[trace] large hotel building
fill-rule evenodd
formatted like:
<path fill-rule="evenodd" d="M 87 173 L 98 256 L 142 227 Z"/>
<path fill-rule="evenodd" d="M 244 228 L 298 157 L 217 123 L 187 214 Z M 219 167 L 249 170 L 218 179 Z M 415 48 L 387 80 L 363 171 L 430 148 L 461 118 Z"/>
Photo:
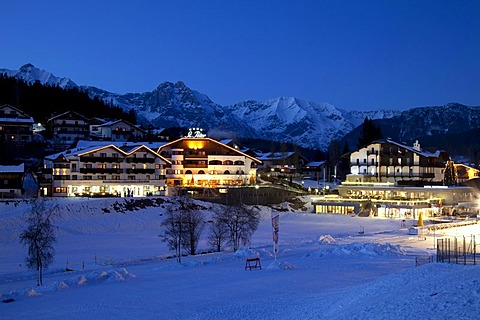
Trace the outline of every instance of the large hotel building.
<path fill-rule="evenodd" d="M 242 186 L 255 184 L 257 167 L 261 161 L 238 150 L 215 140 L 201 135 L 182 138 L 168 143 L 144 144 L 135 143 L 93 142 L 85 143 L 81 146 L 45 157 L 42 172 L 40 178 L 40 194 L 44 196 L 139 196 L 175 194 L 179 188 L 222 188 L 228 186 Z"/>

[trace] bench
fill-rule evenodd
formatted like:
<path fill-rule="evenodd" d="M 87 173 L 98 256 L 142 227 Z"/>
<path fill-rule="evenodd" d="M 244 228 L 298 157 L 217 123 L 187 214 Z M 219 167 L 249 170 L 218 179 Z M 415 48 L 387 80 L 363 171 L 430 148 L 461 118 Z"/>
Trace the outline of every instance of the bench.
<path fill-rule="evenodd" d="M 246 259 L 245 270 L 247 270 L 247 267 L 250 271 L 253 269 L 261 269 L 261 267 L 260 258 L 256 257 L 258 258 L 248 258 Z"/>

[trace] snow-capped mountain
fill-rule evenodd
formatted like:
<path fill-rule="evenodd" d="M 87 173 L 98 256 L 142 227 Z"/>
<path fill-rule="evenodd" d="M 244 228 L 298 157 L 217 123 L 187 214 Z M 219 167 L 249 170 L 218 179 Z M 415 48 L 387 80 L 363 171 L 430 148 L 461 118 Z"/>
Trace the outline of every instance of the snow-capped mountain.
<path fill-rule="evenodd" d="M 66 89 L 76 87 L 89 93 L 90 97 L 98 97 L 109 103 L 123 107 L 127 111 L 134 109 L 137 113 L 139 122 L 159 127 L 201 127 L 209 131 L 209 135 L 216 138 L 240 137 L 261 139 L 295 143 L 304 147 L 326 150 L 332 139 L 339 139 L 361 123 L 367 116 L 372 119 L 390 118 L 399 114 L 399 111 L 347 111 L 339 109 L 329 103 L 318 103 L 299 99 L 292 97 L 283 97 L 262 102 L 249 100 L 229 106 L 222 106 L 214 102 L 206 95 L 189 88 L 182 82 L 163 82 L 151 92 L 119 94 L 113 93 L 92 86 L 78 86 L 70 79 L 57 77 L 49 72 L 36 68 L 32 64 L 28 64 L 15 71 L 0 68 L 0 72 L 30 82 L 39 81 L 43 84 L 60 86 Z"/>
<path fill-rule="evenodd" d="M 65 89 L 69 89 L 74 88 L 79 86 L 70 79 L 68 78 L 55 77 L 52 73 L 37 68 L 30 63 L 24 65 L 18 70 L 0 69 L 0 74 L 5 74 L 10 77 L 14 77 L 22 80 L 28 83 L 33 83 L 37 81 L 45 85 L 58 86 Z"/>

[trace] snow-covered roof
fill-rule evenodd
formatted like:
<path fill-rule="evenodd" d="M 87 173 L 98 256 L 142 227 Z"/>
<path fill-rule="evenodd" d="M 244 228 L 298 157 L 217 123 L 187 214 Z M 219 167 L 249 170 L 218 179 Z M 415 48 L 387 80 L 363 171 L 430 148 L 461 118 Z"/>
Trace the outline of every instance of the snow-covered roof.
<path fill-rule="evenodd" d="M 59 157 L 62 156 L 66 158 L 70 156 L 78 156 L 97 150 L 110 147 L 110 146 L 125 154 L 129 154 L 134 152 L 143 147 L 145 147 L 150 151 L 156 154 L 158 144 L 146 143 L 147 144 L 137 142 L 135 143 L 126 143 L 106 141 L 94 141 L 97 142 L 101 142 L 101 144 L 94 144 L 90 145 L 86 144 L 85 146 L 73 148 L 47 156 L 43 159 L 53 161 Z M 162 159 L 169 163 L 170 161 L 162 157 Z"/>
<path fill-rule="evenodd" d="M 327 162 L 325 161 L 319 161 L 315 162 L 310 162 L 305 165 L 308 167 L 316 167 L 324 165 Z"/>
<path fill-rule="evenodd" d="M 0 106 L 0 109 L 10 109 L 14 110 L 17 114 L 15 114 L 11 117 L 0 117 L 0 122 L 22 123 L 26 123 L 31 124 L 29 123 L 34 123 L 34 119 L 21 110 L 8 104 L 3 104 L 5 105 Z"/>
<path fill-rule="evenodd" d="M 0 118 L 0 122 L 13 123 L 21 123 L 32 124 L 34 123 L 34 119 L 32 117 L 28 118 L 2 118 L 4 117 Z"/>
<path fill-rule="evenodd" d="M 228 144 L 234 140 L 230 139 L 223 139 L 221 140 L 220 141 L 220 142 L 227 145 Z"/>
<path fill-rule="evenodd" d="M 64 116 L 68 114 L 73 114 L 79 118 L 80 118 L 85 121 L 88 121 L 88 119 L 84 116 L 74 111 L 67 111 L 58 115 L 56 115 L 47 120 L 47 122 L 49 122 L 56 119 Z"/>
<path fill-rule="evenodd" d="M 23 163 L 21 164 L 16 166 L 12 165 L 0 165 L 0 173 L 24 173 L 24 165 Z"/>
<path fill-rule="evenodd" d="M 373 143 L 380 143 L 385 142 L 393 144 L 410 151 L 425 157 L 431 157 L 435 158 L 439 157 L 442 151 L 438 150 L 434 153 L 423 150 L 419 148 L 417 150 L 415 147 L 406 145 L 387 138 L 388 139 L 383 139 L 372 142 Z"/>
<path fill-rule="evenodd" d="M 271 152 L 269 153 L 259 153 L 257 158 L 260 160 L 264 161 L 267 160 L 279 160 L 288 158 L 296 153 L 294 152 Z"/>
<path fill-rule="evenodd" d="M 118 147 L 127 146 L 135 146 L 144 145 L 148 147 L 153 150 L 156 150 L 168 142 L 162 141 L 164 142 L 125 142 L 103 141 L 94 141 L 80 140 L 76 142 L 75 147 L 78 148 L 99 147 L 109 145 L 114 145 Z"/>
<path fill-rule="evenodd" d="M 141 131 L 146 132 L 146 130 L 142 128 L 138 125 L 135 125 L 125 120 L 121 120 L 123 119 L 119 120 L 115 120 L 106 122 L 98 126 L 99 127 L 107 127 L 112 126 L 119 123 L 124 123 L 129 126 L 137 129 Z"/>

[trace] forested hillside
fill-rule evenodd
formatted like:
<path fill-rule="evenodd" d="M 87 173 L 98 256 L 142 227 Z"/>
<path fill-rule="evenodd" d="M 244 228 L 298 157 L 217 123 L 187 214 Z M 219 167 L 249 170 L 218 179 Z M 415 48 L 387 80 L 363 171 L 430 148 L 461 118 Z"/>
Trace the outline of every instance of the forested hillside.
<path fill-rule="evenodd" d="M 89 118 L 96 117 L 108 119 L 113 118 L 126 120 L 136 125 L 136 115 L 134 111 L 126 112 L 121 108 L 117 106 L 107 104 L 103 101 L 97 98 L 91 99 L 87 93 L 81 91 L 76 88 L 68 89 L 64 89 L 57 86 L 46 86 L 37 82 L 30 84 L 20 80 L 0 74 L 0 105 L 9 104 L 20 109 L 34 118 L 36 122 L 45 122 L 53 115 L 62 113 L 68 111 L 75 111 Z"/>

